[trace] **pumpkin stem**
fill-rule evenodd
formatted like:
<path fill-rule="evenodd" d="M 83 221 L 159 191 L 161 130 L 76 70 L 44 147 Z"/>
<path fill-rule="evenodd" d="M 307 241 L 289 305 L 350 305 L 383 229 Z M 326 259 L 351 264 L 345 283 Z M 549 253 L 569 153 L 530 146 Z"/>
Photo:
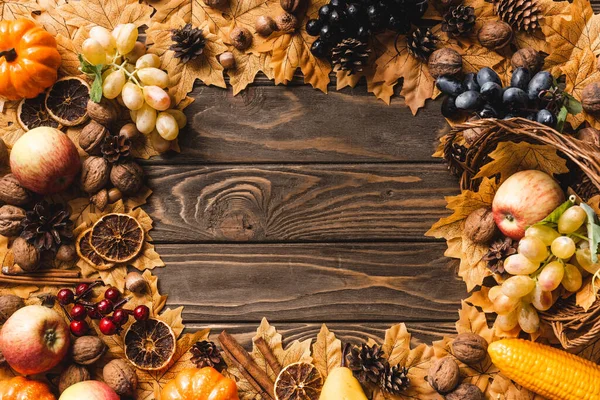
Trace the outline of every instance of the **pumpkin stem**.
<path fill-rule="evenodd" d="M 8 50 L 0 52 L 0 58 L 3 57 L 5 57 L 8 62 L 12 62 L 13 61 L 17 58 L 17 54 L 14 48 Z"/>

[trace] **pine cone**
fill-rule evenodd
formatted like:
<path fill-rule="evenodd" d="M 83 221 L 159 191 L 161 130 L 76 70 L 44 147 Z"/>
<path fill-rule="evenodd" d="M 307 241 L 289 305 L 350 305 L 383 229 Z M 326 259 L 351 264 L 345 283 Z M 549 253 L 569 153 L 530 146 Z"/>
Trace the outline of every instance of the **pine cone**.
<path fill-rule="evenodd" d="M 200 341 L 194 344 L 190 350 L 192 354 L 191 362 L 195 364 L 197 368 L 212 367 L 221 372 L 226 366 L 217 347 L 213 342 L 204 340 L 206 341 Z"/>
<path fill-rule="evenodd" d="M 381 378 L 380 385 L 381 389 L 386 392 L 393 395 L 399 395 L 409 387 L 410 381 L 407 375 L 408 373 L 408 369 L 404 367 L 396 366 L 391 367 L 388 363 L 385 368 Z"/>
<path fill-rule="evenodd" d="M 109 163 L 114 164 L 124 162 L 128 160 L 130 156 L 131 140 L 124 136 L 108 135 L 104 140 L 101 147 L 101 151 L 103 156 Z"/>
<path fill-rule="evenodd" d="M 70 241 L 73 237 L 73 223 L 70 219 L 70 213 L 62 203 L 50 204 L 45 201 L 41 201 L 34 206 L 32 211 L 26 211 L 26 216 L 21 223 L 23 229 L 20 236 L 24 239 L 31 243 L 39 250 L 47 250 L 56 251 L 59 245 Z"/>
<path fill-rule="evenodd" d="M 380 381 L 387 363 L 383 356 L 383 352 L 377 344 L 370 346 L 363 344 L 359 347 L 353 347 L 348 357 L 349 367 L 353 372 L 355 377 L 364 384 L 372 384 L 377 385 Z"/>
<path fill-rule="evenodd" d="M 351 75 L 362 71 L 367 64 L 371 51 L 368 47 L 368 44 L 359 40 L 351 38 L 347 38 L 341 42 L 332 50 L 331 59 L 336 70 L 349 71 L 349 75 Z"/>
<path fill-rule="evenodd" d="M 505 238 L 497 240 L 492 243 L 488 252 L 482 259 L 483 260 L 488 262 L 488 267 L 493 273 L 497 273 L 501 274 L 504 273 L 504 260 L 509 256 L 517 253 L 517 242 L 513 243 L 513 239 L 507 237 Z"/>
<path fill-rule="evenodd" d="M 171 39 L 175 43 L 168 48 L 175 52 L 175 57 L 180 59 L 181 62 L 185 64 L 201 55 L 206 44 L 202 29 L 198 28 L 192 28 L 192 24 L 188 23 L 183 27 L 179 29 L 173 29 Z"/>
<path fill-rule="evenodd" d="M 431 32 L 430 28 L 417 28 L 414 32 L 407 37 L 407 49 L 410 54 L 417 59 L 423 62 L 427 62 L 430 55 L 435 51 L 437 42 L 440 40 L 436 35 Z"/>
<path fill-rule="evenodd" d="M 475 25 L 475 21 L 476 19 L 473 7 L 460 5 L 455 7 L 450 8 L 444 16 L 444 19 L 442 23 L 442 31 L 446 32 L 450 35 L 455 37 L 463 35 L 467 35 L 471 33 Z"/>
<path fill-rule="evenodd" d="M 495 3 L 495 10 L 500 19 L 512 26 L 513 29 L 530 33 L 536 30 L 540 29 L 540 22 L 543 17 L 541 10 L 536 0 L 497 0 Z"/>

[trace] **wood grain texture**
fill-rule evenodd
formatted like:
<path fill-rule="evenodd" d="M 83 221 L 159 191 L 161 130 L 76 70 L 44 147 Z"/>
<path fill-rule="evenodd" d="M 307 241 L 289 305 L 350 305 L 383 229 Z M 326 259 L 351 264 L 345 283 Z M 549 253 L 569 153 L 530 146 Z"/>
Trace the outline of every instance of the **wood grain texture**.
<path fill-rule="evenodd" d="M 160 242 L 246 241 L 277 241 L 404 240 L 423 240 L 425 231 L 441 217 L 446 215 L 444 196 L 458 194 L 458 184 L 442 164 L 411 164 L 393 165 L 361 164 L 357 165 L 246 166 L 222 167 L 172 166 L 154 166 L 146 168 L 149 185 L 155 190 L 147 209 L 155 221 L 154 240 Z"/>
<path fill-rule="evenodd" d="M 327 244 L 217 244 L 191 245 L 158 245 L 156 249 L 166 263 L 166 268 L 159 268 L 154 272 L 159 278 L 161 292 L 168 294 L 170 307 L 185 305 L 184 318 L 191 321 L 208 323 L 257 321 L 263 317 L 280 322 L 298 322 L 435 321 L 447 321 L 453 318 L 466 291 L 464 283 L 456 278 L 456 273 L 443 256 L 445 244 L 437 242 L 425 243 Z"/>

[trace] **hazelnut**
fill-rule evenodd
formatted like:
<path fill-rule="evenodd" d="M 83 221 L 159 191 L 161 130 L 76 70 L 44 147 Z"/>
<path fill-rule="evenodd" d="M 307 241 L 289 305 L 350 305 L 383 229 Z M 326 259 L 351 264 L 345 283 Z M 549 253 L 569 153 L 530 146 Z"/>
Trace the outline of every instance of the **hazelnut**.
<path fill-rule="evenodd" d="M 458 385 L 460 377 L 459 365 L 450 357 L 445 357 L 436 361 L 430 368 L 428 372 L 427 380 L 432 387 L 439 393 L 444 394 L 453 391 Z"/>
<path fill-rule="evenodd" d="M 24 239 L 19 236 L 13 243 L 11 248 L 14 256 L 14 262 L 20 266 L 23 270 L 28 272 L 37 270 L 40 265 L 40 253 L 38 249 Z"/>
<path fill-rule="evenodd" d="M 591 114 L 600 114 L 600 82 L 593 82 L 584 87 L 581 96 L 581 102 L 584 110 Z"/>
<path fill-rule="evenodd" d="M 155 130 L 150 134 L 150 140 L 153 148 L 160 153 L 164 153 L 171 149 L 171 142 L 166 140 Z"/>
<path fill-rule="evenodd" d="M 442 48 L 433 52 L 430 57 L 428 63 L 429 71 L 432 76 L 437 79 L 438 77 L 443 75 L 450 76 L 459 74 L 462 70 L 462 56 L 455 50 L 448 48 Z"/>
<path fill-rule="evenodd" d="M 21 297 L 14 295 L 9 294 L 7 295 L 0 296 L 0 324 L 2 324 L 15 312 L 19 309 L 25 306 L 24 300 Z"/>
<path fill-rule="evenodd" d="M 273 31 L 277 30 L 277 26 L 274 20 L 269 16 L 259 16 L 256 20 L 255 25 L 255 29 L 258 34 L 264 37 L 268 37 Z"/>
<path fill-rule="evenodd" d="M 511 26 L 503 21 L 490 21 L 485 23 L 478 33 L 478 39 L 481 45 L 489 49 L 496 50 L 503 48 L 511 42 L 513 34 Z"/>
<path fill-rule="evenodd" d="M 230 38 L 232 41 L 235 48 L 241 51 L 243 51 L 251 47 L 253 39 L 252 34 L 247 28 L 243 27 L 237 27 L 232 30 L 230 34 Z"/>
<path fill-rule="evenodd" d="M 8 164 L 9 156 L 8 149 L 4 141 L 0 138 L 0 165 L 6 165 Z"/>
<path fill-rule="evenodd" d="M 74 245 L 70 244 L 62 244 L 58 249 L 56 255 L 56 259 L 63 262 L 67 262 L 75 260 L 75 259 L 77 255 L 76 250 Z"/>
<path fill-rule="evenodd" d="M 532 76 L 541 70 L 544 62 L 544 57 L 536 50 L 529 47 L 521 49 L 514 53 L 511 59 L 511 64 L 514 69 L 519 68 L 525 68 L 529 70 L 531 76 Z"/>
<path fill-rule="evenodd" d="M 296 29 L 298 25 L 298 21 L 297 17 L 292 14 L 286 12 L 280 15 L 275 18 L 275 22 L 278 30 L 285 32 L 290 32 Z"/>
<path fill-rule="evenodd" d="M 473 242 L 480 244 L 489 243 L 497 233 L 497 227 L 495 223 L 491 209 L 485 208 L 481 208 L 474 211 L 466 218 L 464 232 Z"/>
<path fill-rule="evenodd" d="M 129 397 L 134 395 L 137 387 L 138 381 L 135 369 L 134 369 L 130 363 L 122 359 L 114 359 L 104 366 L 103 371 L 103 378 L 106 384 L 110 387 L 120 396 L 124 396 Z"/>
<path fill-rule="evenodd" d="M 96 362 L 105 354 L 107 347 L 101 339 L 95 336 L 82 336 L 75 339 L 72 344 L 72 358 L 74 362 L 80 365 L 90 365 Z"/>
<path fill-rule="evenodd" d="M 231 69 L 235 68 L 236 62 L 235 58 L 232 52 L 225 52 L 220 55 L 219 56 L 218 60 L 221 65 L 226 69 Z"/>
<path fill-rule="evenodd" d="M 143 293 L 147 289 L 148 285 L 146 281 L 140 273 L 136 271 L 133 271 L 128 273 L 125 279 L 125 286 L 128 291 L 138 294 Z"/>
<path fill-rule="evenodd" d="M 600 147 L 600 133 L 597 129 L 590 127 L 586 127 L 588 128 L 583 128 L 578 131 L 575 136 L 578 139 L 584 142 L 592 144 Z"/>
<path fill-rule="evenodd" d="M 0 200 L 10 205 L 19 206 L 26 205 L 32 200 L 32 196 L 30 192 L 21 185 L 13 174 L 8 174 L 0 179 Z"/>
<path fill-rule="evenodd" d="M 138 136 L 140 133 L 135 124 L 133 123 L 129 123 L 120 128 L 119 135 L 119 136 L 123 136 L 131 140 Z"/>
<path fill-rule="evenodd" d="M 91 376 L 89 372 L 86 367 L 75 364 L 71 364 L 60 374 L 58 387 L 60 394 L 64 391 L 69 387 L 77 383 L 84 381 L 90 380 Z"/>
<path fill-rule="evenodd" d="M 478 334 L 470 333 L 460 333 L 455 339 L 452 344 L 452 351 L 454 356 L 460 361 L 468 365 L 476 364 L 486 359 L 488 344 L 486 340 Z"/>
<path fill-rule="evenodd" d="M 0 208 L 0 234 L 9 237 L 18 236 L 22 229 L 21 225 L 21 221 L 25 218 L 26 214 L 25 210 L 21 208 L 9 205 L 5 205 Z"/>
<path fill-rule="evenodd" d="M 301 7 L 305 5 L 303 0 L 280 0 L 280 4 L 284 11 L 288 12 L 289 13 L 294 13 L 298 11 Z"/>
<path fill-rule="evenodd" d="M 136 162 L 131 161 L 129 162 L 123 163 L 113 166 L 110 175 L 110 179 L 113 185 L 117 188 L 124 194 L 134 194 L 142 187 L 144 174 L 142 169 Z"/>
<path fill-rule="evenodd" d="M 110 164 L 102 157 L 94 156 L 90 156 L 82 163 L 80 180 L 82 189 L 88 193 L 96 193 L 107 185 L 109 178 Z"/>
<path fill-rule="evenodd" d="M 477 386 L 469 383 L 462 383 L 453 391 L 445 396 L 445 400 L 484 400 L 485 396 Z"/>
<path fill-rule="evenodd" d="M 95 194 L 94 195 L 90 197 L 90 201 L 98 210 L 103 211 L 106 207 L 108 203 L 109 198 L 107 189 L 103 188 Z"/>
<path fill-rule="evenodd" d="M 121 191 L 119 189 L 115 188 L 110 188 L 112 189 L 108 190 L 108 202 L 111 204 L 117 202 L 117 201 L 122 199 L 123 196 Z"/>
<path fill-rule="evenodd" d="M 230 2 L 227 0 L 204 0 L 205 4 L 210 7 L 222 7 L 228 4 Z"/>
<path fill-rule="evenodd" d="M 79 146 L 87 153 L 91 155 L 99 155 L 101 152 L 101 147 L 104 140 L 109 133 L 107 129 L 104 126 L 93 120 L 92 119 L 82 130 L 79 139 Z"/>
<path fill-rule="evenodd" d="M 107 127 L 118 119 L 118 111 L 114 104 L 109 100 L 103 97 L 99 104 L 91 100 L 88 101 L 87 106 L 87 112 L 89 117 L 93 120 L 106 127 Z"/>

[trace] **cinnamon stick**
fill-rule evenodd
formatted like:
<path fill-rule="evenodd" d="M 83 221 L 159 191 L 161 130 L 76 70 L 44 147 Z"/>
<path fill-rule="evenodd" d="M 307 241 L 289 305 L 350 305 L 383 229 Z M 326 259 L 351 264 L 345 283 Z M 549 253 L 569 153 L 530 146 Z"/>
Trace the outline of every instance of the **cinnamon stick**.
<path fill-rule="evenodd" d="M 5 266 L 2 269 L 2 274 L 9 276 L 21 276 L 44 277 L 52 277 L 75 278 L 80 278 L 80 272 L 76 270 L 47 269 L 40 270 L 28 272 L 15 270 Z"/>
<path fill-rule="evenodd" d="M 93 279 L 77 279 L 69 278 L 47 277 L 30 277 L 10 276 L 0 275 L 0 282 L 3 283 L 28 284 L 34 285 L 61 286 L 71 286 L 75 284 L 84 283 L 90 284 L 96 281 Z"/>
<path fill-rule="evenodd" d="M 225 351 L 231 354 L 231 358 L 235 359 L 252 377 L 269 396 L 271 399 L 275 399 L 274 390 L 274 382 L 269 377 L 266 372 L 261 369 L 242 346 L 236 341 L 234 337 L 229 334 L 224 330 L 218 337 L 222 347 Z"/>
<path fill-rule="evenodd" d="M 245 368 L 239 363 L 227 349 L 223 348 L 222 351 L 234 365 L 241 373 L 244 377 L 263 399 L 268 400 L 272 399 L 269 394 L 264 392 L 264 391 L 261 387 Z"/>
<path fill-rule="evenodd" d="M 260 352 L 263 356 L 270 367 L 274 371 L 275 375 L 279 375 L 282 369 L 281 365 L 266 342 L 262 336 L 254 341 L 254 343 Z"/>

